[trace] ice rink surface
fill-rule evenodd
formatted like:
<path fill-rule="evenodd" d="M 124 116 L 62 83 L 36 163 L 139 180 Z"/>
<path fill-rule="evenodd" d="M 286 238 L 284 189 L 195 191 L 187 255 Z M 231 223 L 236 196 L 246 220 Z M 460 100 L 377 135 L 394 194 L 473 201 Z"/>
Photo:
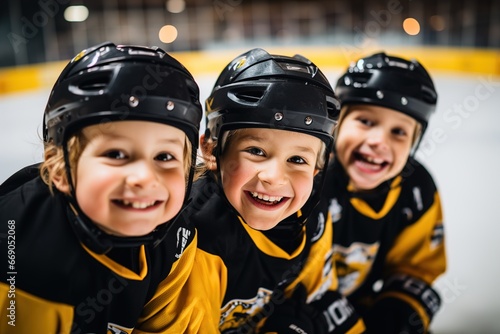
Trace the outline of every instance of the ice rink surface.
<path fill-rule="evenodd" d="M 441 293 L 443 304 L 433 323 L 432 334 L 500 333 L 500 262 L 496 257 L 500 252 L 500 203 L 500 178 L 499 174 L 500 160 L 500 78 L 486 75 L 463 75 L 444 73 L 433 73 L 439 96 L 438 109 L 431 122 L 416 157 L 427 166 L 439 187 L 443 203 L 448 261 L 448 271 L 435 284 Z M 1 163 L 0 183 L 21 167 L 42 160 L 41 129 L 42 115 L 49 93 L 48 89 L 0 96 L 0 159 Z M 217 75 L 196 77 L 201 89 L 202 102 L 208 96 Z M 326 73 L 334 83 L 340 72 L 332 71 Z"/>

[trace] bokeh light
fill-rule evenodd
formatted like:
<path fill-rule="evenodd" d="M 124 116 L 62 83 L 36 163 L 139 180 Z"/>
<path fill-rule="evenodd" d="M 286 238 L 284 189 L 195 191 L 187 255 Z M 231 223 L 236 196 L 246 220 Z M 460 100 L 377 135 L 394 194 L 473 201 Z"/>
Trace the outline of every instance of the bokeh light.
<path fill-rule="evenodd" d="M 429 24 L 433 30 L 438 31 L 443 31 L 446 27 L 446 23 L 444 18 L 440 15 L 434 15 L 429 18 Z"/>
<path fill-rule="evenodd" d="M 177 28 L 171 25 L 165 25 L 160 29 L 159 34 L 159 39 L 164 43 L 171 43 L 177 39 L 178 33 Z"/>
<path fill-rule="evenodd" d="M 88 17 L 89 15 L 89 11 L 87 7 L 82 5 L 77 5 L 73 6 L 70 6 L 65 9 L 64 13 L 64 17 L 66 21 L 71 22 L 81 22 L 85 21 Z"/>
<path fill-rule="evenodd" d="M 417 35 L 420 31 L 420 25 L 418 21 L 416 19 L 412 18 L 408 18 L 403 21 L 403 28 L 405 32 L 409 35 Z"/>

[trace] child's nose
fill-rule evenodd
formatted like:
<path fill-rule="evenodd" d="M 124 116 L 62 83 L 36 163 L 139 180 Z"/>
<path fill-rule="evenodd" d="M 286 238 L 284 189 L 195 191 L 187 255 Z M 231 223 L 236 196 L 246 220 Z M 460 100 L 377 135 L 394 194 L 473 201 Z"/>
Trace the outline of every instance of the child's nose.
<path fill-rule="evenodd" d="M 366 141 L 369 145 L 374 146 L 386 147 L 387 145 L 387 138 L 386 134 L 384 130 L 380 128 L 373 128 L 369 133 L 367 137 Z"/>
<path fill-rule="evenodd" d="M 151 184 L 155 184 L 157 180 L 153 168 L 146 162 L 139 161 L 130 166 L 130 170 L 126 178 L 126 182 L 129 186 L 136 187 L 145 187 Z"/>
<path fill-rule="evenodd" d="M 286 179 L 284 168 L 281 163 L 276 161 L 272 160 L 267 162 L 262 170 L 258 170 L 258 177 L 262 182 L 274 185 L 280 185 L 285 183 Z"/>

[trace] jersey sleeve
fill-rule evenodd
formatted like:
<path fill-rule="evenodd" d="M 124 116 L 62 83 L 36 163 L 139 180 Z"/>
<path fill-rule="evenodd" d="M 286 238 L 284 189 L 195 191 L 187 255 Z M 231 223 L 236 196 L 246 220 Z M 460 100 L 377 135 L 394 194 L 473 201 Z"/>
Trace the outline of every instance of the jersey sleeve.
<path fill-rule="evenodd" d="M 221 307 L 227 284 L 227 269 L 221 258 L 198 248 L 196 254 L 194 265 L 189 278 L 186 284 L 186 289 L 189 293 L 194 298 L 196 303 L 203 311 L 196 328 L 192 333 L 219 333 L 219 325 L 221 314 Z"/>
<path fill-rule="evenodd" d="M 417 322 L 426 329 L 440 306 L 440 298 L 438 293 L 431 287 L 436 278 L 446 271 L 446 256 L 444 239 L 443 216 L 440 196 L 430 175 L 424 173 L 424 177 L 419 177 L 419 185 L 411 186 L 412 204 L 405 208 L 409 224 L 401 231 L 387 255 L 384 271 L 384 286 L 377 298 L 376 307 L 386 309 L 393 308 L 401 314 L 404 308 L 409 309 L 400 321 L 408 326 Z"/>
<path fill-rule="evenodd" d="M 446 268 L 446 257 L 444 239 L 444 234 L 443 217 L 440 197 L 437 191 L 431 195 L 433 199 L 432 203 L 418 220 L 408 226 L 400 233 L 386 258 L 386 275 L 390 276 L 394 273 L 404 273 L 415 277 L 429 284 L 433 282 L 436 278 L 445 272 Z"/>
<path fill-rule="evenodd" d="M 197 235 L 195 235 L 191 242 L 186 247 L 177 261 L 173 263 L 169 274 L 159 285 L 154 295 L 145 306 L 141 317 L 133 333 L 163 333 L 167 332 L 190 333 L 198 333 L 197 329 L 203 317 L 204 311 L 197 302 L 195 293 L 186 285 L 193 268 L 196 253 Z"/>

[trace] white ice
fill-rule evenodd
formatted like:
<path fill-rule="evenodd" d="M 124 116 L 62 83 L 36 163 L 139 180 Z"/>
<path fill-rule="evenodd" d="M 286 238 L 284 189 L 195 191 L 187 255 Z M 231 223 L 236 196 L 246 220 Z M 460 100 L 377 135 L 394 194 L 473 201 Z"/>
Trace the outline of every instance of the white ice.
<path fill-rule="evenodd" d="M 500 177 L 496 174 L 500 165 L 500 78 L 487 75 L 462 75 L 446 73 L 435 73 L 434 77 L 439 95 L 438 110 L 434 116 L 425 138 L 417 155 L 433 174 L 441 193 L 444 208 L 446 240 L 448 259 L 448 271 L 435 284 L 442 295 L 443 305 L 432 324 L 433 334 L 457 333 L 500 333 L 500 283 L 500 265 L 494 257 L 500 254 L 500 198 Z M 23 166 L 42 160 L 41 129 L 42 116 L 49 93 L 48 89 L 0 96 L 0 159 L 1 163 L 0 182 Z M 211 89 L 217 73 L 197 77 L 201 90 L 201 100 L 204 101 Z M 332 71 L 327 73 L 333 84 L 340 72 Z"/>

